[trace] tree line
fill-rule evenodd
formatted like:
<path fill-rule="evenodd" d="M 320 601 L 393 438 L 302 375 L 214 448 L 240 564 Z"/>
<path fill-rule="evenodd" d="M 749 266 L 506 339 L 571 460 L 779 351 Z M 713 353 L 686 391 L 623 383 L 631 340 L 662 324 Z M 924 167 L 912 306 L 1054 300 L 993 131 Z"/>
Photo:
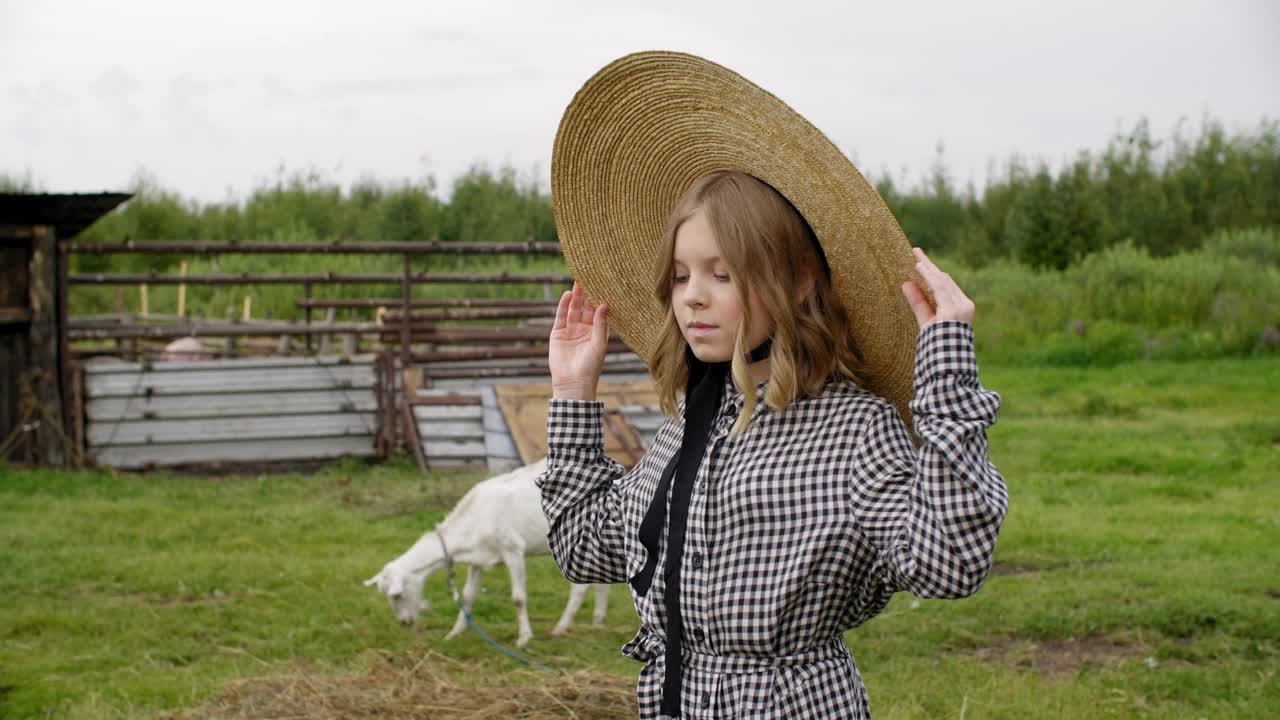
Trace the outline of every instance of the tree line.
<path fill-rule="evenodd" d="M 1231 133 L 1217 121 L 1207 117 L 1195 136 L 1175 130 L 1169 139 L 1155 140 L 1145 119 L 1113 137 L 1102 151 L 1083 150 L 1058 170 L 1013 156 L 980 190 L 957 187 L 940 159 L 915 187 L 902 187 L 890 177 L 869 176 L 913 243 L 974 268 L 1005 258 L 1034 268 L 1062 270 L 1105 248 L 1128 242 L 1158 257 L 1196 249 L 1216 230 L 1280 226 L 1280 123 L 1264 119 L 1255 129 Z M 277 180 L 254 189 L 245 200 L 201 205 L 144 177 L 134 182 L 135 198 L 85 231 L 80 238 L 89 241 L 117 241 L 121 239 L 294 240 L 322 239 L 488 241 L 555 240 L 556 234 L 550 199 L 534 178 L 522 178 L 514 168 L 477 166 L 455 179 L 449 198 L 441 198 L 434 180 L 391 182 L 366 177 L 346 189 L 316 173 L 278 174 Z M 177 257 L 80 257 L 81 270 L 156 269 L 173 265 Z M 31 179 L 0 176 L 0 191 L 30 189 Z"/>

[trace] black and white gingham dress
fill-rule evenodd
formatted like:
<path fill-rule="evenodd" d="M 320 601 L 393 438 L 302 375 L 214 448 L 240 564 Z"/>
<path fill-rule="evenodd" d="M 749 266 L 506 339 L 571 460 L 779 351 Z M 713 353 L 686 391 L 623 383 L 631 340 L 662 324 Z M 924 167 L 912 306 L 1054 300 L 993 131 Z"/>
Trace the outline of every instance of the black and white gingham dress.
<path fill-rule="evenodd" d="M 698 472 L 690 504 L 681 579 L 681 605 L 685 630 L 683 718 L 869 718 L 866 690 L 841 635 L 879 613 L 895 591 L 906 590 L 925 598 L 961 598 L 976 592 L 985 580 L 1008 499 L 1004 479 L 989 460 L 985 429 L 994 423 L 1001 397 L 979 385 L 970 324 L 951 320 L 929 326 L 919 337 L 911 412 L 922 446 L 917 450 L 893 405 L 847 381 L 830 381 L 818 397 L 799 400 L 779 413 L 760 407 L 746 432 L 735 439 L 728 434 L 744 403 L 730 378 Z M 645 456 L 630 472 L 603 454 L 600 401 L 550 401 L 548 469 L 539 479 L 554 557 L 572 582 L 625 583 L 646 561 L 637 531 L 664 468 L 681 444 L 683 416 L 665 422 Z M 623 647 L 624 654 L 646 663 L 638 682 L 640 718 L 658 718 L 664 667 L 664 580 L 659 571 L 647 596 L 633 598 L 642 625 L 637 636 Z"/>

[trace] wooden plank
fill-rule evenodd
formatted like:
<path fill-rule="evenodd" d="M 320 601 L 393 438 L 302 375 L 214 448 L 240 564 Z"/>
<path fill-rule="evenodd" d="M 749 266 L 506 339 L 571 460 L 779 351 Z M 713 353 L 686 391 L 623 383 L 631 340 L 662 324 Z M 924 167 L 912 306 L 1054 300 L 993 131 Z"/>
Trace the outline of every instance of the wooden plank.
<path fill-rule="evenodd" d="M 0 324 L 25 324 L 30 322 L 32 317 L 30 309 L 23 307 L 0 307 Z"/>
<path fill-rule="evenodd" d="M 372 365 L 374 355 L 365 354 L 351 357 L 273 357 L 235 358 L 200 360 L 170 360 L 147 363 L 119 361 L 115 360 L 94 362 L 87 365 L 86 372 L 90 375 L 120 373 L 133 373 L 141 371 L 162 372 L 188 372 L 194 370 L 279 369 L 292 368 L 352 366 Z"/>
<path fill-rule="evenodd" d="M 501 409 L 497 405 L 496 396 L 491 409 L 488 405 L 488 399 L 483 411 L 483 426 L 486 431 L 497 432 L 509 432 L 507 428 L 506 421 L 502 414 Z"/>
<path fill-rule="evenodd" d="M 481 424 L 473 421 L 469 422 L 446 421 L 440 422 L 419 420 L 418 425 L 420 437 L 425 440 L 456 439 L 470 440 L 484 437 L 484 430 Z"/>
<path fill-rule="evenodd" d="M 426 455 L 433 462 L 441 458 L 474 458 L 483 462 L 486 458 L 484 440 L 480 440 L 461 442 L 424 440 L 423 444 Z"/>
<path fill-rule="evenodd" d="M 435 458 L 429 464 L 429 469 L 454 470 L 481 470 L 488 469 L 484 460 L 473 458 Z"/>
<path fill-rule="evenodd" d="M 36 450 L 40 463 L 60 465 L 64 462 L 63 441 L 70 435 L 65 432 L 63 418 L 62 387 L 57 297 L 57 258 L 54 228 L 50 226 L 33 227 L 32 250 L 29 265 L 29 306 L 32 319 L 29 326 L 31 375 L 22 378 L 19 382 L 29 382 L 34 390 L 39 416 L 31 419 L 40 421 L 35 434 Z"/>
<path fill-rule="evenodd" d="M 253 369 L 247 370 L 215 370 L 180 373 L 148 373 L 96 375 L 86 378 L 88 397 L 152 395 L 176 395 L 268 391 L 318 390 L 339 387 L 349 389 L 366 389 L 374 387 L 374 374 L 371 366 L 339 366 L 322 368 L 296 368 L 273 371 Z"/>
<path fill-rule="evenodd" d="M 367 436 L 371 439 L 374 433 L 375 421 L 373 413 L 347 413 L 290 416 L 286 418 L 269 417 L 254 417 L 178 420 L 99 422 L 91 423 L 87 429 L 89 446 L 96 447 L 111 445 L 212 442 L 263 438 L 282 439 L 312 437 Z"/>
<path fill-rule="evenodd" d="M 484 410 L 481 406 L 461 405 L 414 405 L 415 417 L 420 423 L 426 421 L 443 421 L 447 420 L 460 421 L 480 421 L 484 416 Z"/>
<path fill-rule="evenodd" d="M 261 462 L 336 458 L 349 455 L 364 457 L 373 455 L 372 439 L 368 436 L 280 439 L 242 439 L 232 442 L 167 444 L 115 446 L 91 450 L 90 454 L 98 464 L 127 469 L 154 465 L 158 466 L 201 463 Z"/>
<path fill-rule="evenodd" d="M 499 406 L 495 387 L 483 385 L 480 389 L 484 405 L 484 417 L 483 422 L 486 451 L 490 470 L 496 472 L 504 472 L 524 463 Z"/>
<path fill-rule="evenodd" d="M 499 385 L 494 388 L 508 428 L 523 462 L 531 463 L 546 456 L 546 434 L 547 408 L 551 395 L 551 386 L 545 383 L 538 385 Z M 597 389 L 597 398 L 603 402 L 606 408 L 618 408 L 628 406 L 657 406 L 657 394 L 650 380 L 638 381 L 601 383 Z M 620 461 L 626 460 L 618 441 L 610 434 L 605 435 L 605 453 Z"/>
<path fill-rule="evenodd" d="M 432 378 L 433 389 L 441 391 L 471 391 L 478 385 L 487 385 L 496 387 L 518 385 L 548 385 L 549 377 L 545 374 L 527 376 L 478 378 L 471 377 L 457 378 Z M 610 382 L 645 382 L 650 380 L 649 374 L 645 373 L 628 372 L 615 375 L 611 374 L 606 375 Z"/>
<path fill-rule="evenodd" d="M 409 401 L 412 406 L 478 406 L 482 404 L 478 395 L 454 393 L 440 394 L 425 394 L 420 390 L 412 396 Z"/>
<path fill-rule="evenodd" d="M 631 425 L 641 432 L 654 432 L 659 428 L 669 419 L 655 408 L 638 409 L 634 406 L 629 406 L 620 409 L 624 416 Z"/>
<path fill-rule="evenodd" d="M 89 400 L 84 411 L 90 421 L 105 422 L 120 420 L 164 419 L 240 416 L 283 416 L 295 414 L 353 412 L 367 412 L 376 410 L 376 398 L 371 390 L 317 390 L 313 391 L 269 393 L 234 393 L 210 395 L 190 395 L 141 397 L 106 397 Z"/>
<path fill-rule="evenodd" d="M 521 461 L 518 450 L 511 436 L 505 432 L 484 432 L 486 454 L 490 460 L 499 459 L 507 459 Z"/>
<path fill-rule="evenodd" d="M 270 240 L 256 241 L 219 241 L 172 239 L 157 240 L 125 240 L 118 242 L 103 242 L 83 241 L 68 244 L 71 252 L 83 254 L 130 253 L 173 253 L 186 255 L 283 254 L 375 254 L 450 255 L 473 254 L 538 255 L 557 256 L 561 255 L 560 243 L 549 241 L 468 241 L 464 242 L 432 240 L 392 241 L 346 241 L 278 242 Z"/>

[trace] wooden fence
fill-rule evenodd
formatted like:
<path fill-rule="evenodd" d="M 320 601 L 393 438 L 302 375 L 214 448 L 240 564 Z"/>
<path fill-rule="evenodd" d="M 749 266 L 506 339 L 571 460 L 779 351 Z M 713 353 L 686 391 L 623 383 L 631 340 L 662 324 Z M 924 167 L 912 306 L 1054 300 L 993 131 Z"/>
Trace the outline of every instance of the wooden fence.
<path fill-rule="evenodd" d="M 204 255 L 273 253 L 402 254 L 404 260 L 401 274 L 270 273 L 214 274 L 63 274 L 66 286 L 151 284 L 206 285 L 294 284 L 302 287 L 303 322 L 251 322 L 205 321 L 182 317 L 134 319 L 125 317 L 72 318 L 62 327 L 63 341 L 83 360 L 79 438 L 90 461 L 125 468 L 172 465 L 306 460 L 348 456 L 382 456 L 396 448 L 413 451 L 422 468 L 483 467 L 499 472 L 531 460 L 529 442 L 516 443 L 515 435 L 545 434 L 545 427 L 513 432 L 509 415 L 499 408 L 498 385 L 549 383 L 546 341 L 559 287 L 567 289 L 573 278 L 565 275 L 432 273 L 411 270 L 410 259 L 418 255 L 447 254 L 555 255 L 560 251 L 556 243 L 306 243 L 131 241 L 120 243 L 66 243 L 66 253 L 165 253 Z M 305 353 L 301 356 L 151 362 L 140 344 L 190 336 L 228 339 L 224 354 L 251 343 Z M 610 410 L 609 443 L 626 457 L 637 457 L 663 418 L 648 400 Z M 543 284 L 544 300 L 502 300 L 463 297 L 432 299 L 412 297 L 415 285 L 441 282 L 474 284 Z M 400 296 L 374 299 L 315 299 L 310 296 L 314 284 L 398 284 Z M 647 367 L 615 337 L 605 366 L 606 380 L 635 381 L 647 378 Z M 345 358 L 314 354 L 313 337 L 320 337 L 322 351 L 334 335 L 345 337 Z M 103 341 L 117 341 L 137 363 L 99 357 Z M 374 318 L 332 322 L 333 311 L 376 312 Z M 328 311 L 327 322 L 313 323 L 313 310 Z"/>

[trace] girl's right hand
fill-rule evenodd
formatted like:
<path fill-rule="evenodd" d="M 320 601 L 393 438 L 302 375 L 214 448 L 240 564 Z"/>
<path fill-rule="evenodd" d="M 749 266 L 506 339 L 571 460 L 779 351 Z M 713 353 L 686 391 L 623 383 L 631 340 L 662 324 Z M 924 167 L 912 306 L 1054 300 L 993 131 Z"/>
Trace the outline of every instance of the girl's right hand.
<path fill-rule="evenodd" d="M 563 294 L 558 305 L 554 324 L 549 339 L 549 367 L 552 378 L 553 398 L 565 399 L 594 400 L 608 344 L 607 305 L 593 306 L 586 299 L 579 285 L 575 282 L 572 290 Z"/>

